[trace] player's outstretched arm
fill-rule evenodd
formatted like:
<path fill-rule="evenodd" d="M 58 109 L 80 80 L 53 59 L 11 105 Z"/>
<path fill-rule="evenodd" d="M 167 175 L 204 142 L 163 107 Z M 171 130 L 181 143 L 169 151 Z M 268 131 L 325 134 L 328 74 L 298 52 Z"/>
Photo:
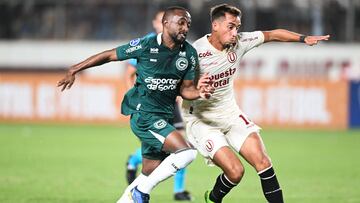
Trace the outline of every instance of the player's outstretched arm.
<path fill-rule="evenodd" d="M 331 35 L 317 36 L 308 36 L 293 32 L 283 29 L 278 29 L 274 30 L 268 31 L 263 31 L 264 37 L 264 42 L 276 41 L 285 42 L 301 42 L 305 43 L 310 46 L 315 45 L 320 41 L 325 41 L 329 40 L 330 36 Z"/>
<path fill-rule="evenodd" d="M 64 78 L 59 81 L 58 82 L 57 87 L 61 87 L 61 91 L 65 90 L 66 89 L 70 89 L 73 84 L 75 80 L 75 74 L 81 71 L 91 67 L 98 66 L 111 61 L 116 61 L 117 59 L 116 51 L 117 50 L 113 49 L 112 50 L 108 50 L 95 55 L 90 57 L 87 59 L 77 64 L 70 67 L 66 74 Z"/>
<path fill-rule="evenodd" d="M 211 85 L 212 84 L 212 80 L 210 78 L 208 74 L 205 74 L 199 78 L 197 88 L 195 85 L 193 80 L 184 80 L 180 88 L 180 95 L 181 95 L 183 99 L 192 100 L 200 98 L 204 98 L 208 99 L 215 90 Z"/>

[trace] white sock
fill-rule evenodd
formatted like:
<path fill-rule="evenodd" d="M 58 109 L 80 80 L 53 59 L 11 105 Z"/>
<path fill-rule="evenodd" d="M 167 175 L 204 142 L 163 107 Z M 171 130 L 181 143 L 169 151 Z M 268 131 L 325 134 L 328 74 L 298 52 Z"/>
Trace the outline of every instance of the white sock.
<path fill-rule="evenodd" d="M 128 201 L 124 201 L 127 200 L 128 196 L 128 194 L 131 192 L 129 191 L 138 185 L 138 184 L 142 182 L 148 177 L 141 173 L 140 173 L 138 177 L 129 185 L 128 186 L 125 190 L 121 197 L 120 198 L 117 202 L 118 203 L 126 202 Z"/>
<path fill-rule="evenodd" d="M 193 161 L 196 157 L 197 151 L 189 148 L 190 149 L 185 149 L 170 155 L 162 161 L 162 162 L 144 181 L 138 184 L 138 190 L 144 193 L 145 193 L 149 194 L 152 189 L 159 183 L 174 175 L 180 169 L 185 167 Z"/>

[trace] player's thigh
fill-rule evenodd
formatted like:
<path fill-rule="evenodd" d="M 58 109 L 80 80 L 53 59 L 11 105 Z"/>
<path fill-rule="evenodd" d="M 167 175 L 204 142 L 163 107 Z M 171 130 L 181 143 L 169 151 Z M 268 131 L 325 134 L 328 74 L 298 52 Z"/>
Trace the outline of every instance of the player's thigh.
<path fill-rule="evenodd" d="M 229 118 L 228 122 L 231 123 L 229 131 L 227 132 L 225 136 L 229 143 L 232 148 L 237 152 L 239 152 L 249 135 L 254 132 L 259 133 L 259 132 L 261 128 L 249 119 L 248 119 L 246 115 L 240 112 L 239 114 L 233 115 L 233 116 Z"/>
<path fill-rule="evenodd" d="M 220 148 L 225 146 L 229 146 L 226 139 L 221 131 L 221 129 L 217 128 L 205 123 L 200 120 L 195 120 L 187 122 L 186 127 L 186 134 L 189 141 L 199 152 L 204 157 L 212 160 L 215 154 Z"/>
<path fill-rule="evenodd" d="M 176 129 L 168 121 L 167 119 L 162 117 L 155 114 L 137 113 L 132 115 L 130 120 L 131 128 L 134 133 L 140 140 L 142 149 L 141 149 L 143 157 L 148 159 L 155 160 L 162 160 L 169 154 L 162 150 L 166 139 L 168 135 L 172 133 Z"/>
<path fill-rule="evenodd" d="M 174 153 L 178 151 L 183 149 L 190 148 L 190 146 L 181 133 L 175 130 L 176 131 L 172 131 L 166 138 L 164 142 L 162 150 L 166 152 L 169 152 Z"/>
<path fill-rule="evenodd" d="M 240 150 L 240 153 L 242 157 L 258 171 L 260 171 L 271 166 L 271 161 L 266 151 L 265 146 L 259 133 L 253 132 L 248 136 Z"/>

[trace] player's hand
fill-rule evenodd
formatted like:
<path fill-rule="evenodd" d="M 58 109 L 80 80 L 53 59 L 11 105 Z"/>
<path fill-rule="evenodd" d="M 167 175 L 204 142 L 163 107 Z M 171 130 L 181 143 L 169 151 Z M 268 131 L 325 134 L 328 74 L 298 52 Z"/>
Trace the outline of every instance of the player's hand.
<path fill-rule="evenodd" d="M 201 98 L 208 99 L 211 97 L 212 93 L 214 93 L 215 89 L 212 85 L 213 84 L 213 80 L 210 77 L 208 73 L 204 73 L 199 79 L 197 87 L 199 88 L 200 96 Z"/>
<path fill-rule="evenodd" d="M 329 40 L 330 36 L 331 35 L 326 35 L 324 36 L 307 36 L 304 40 L 307 45 L 311 46 L 315 45 L 320 41 L 325 41 Z"/>
<path fill-rule="evenodd" d="M 197 89 L 199 89 L 203 86 L 207 86 L 212 84 L 212 81 L 208 73 L 203 74 L 200 78 L 199 78 L 197 86 Z"/>
<path fill-rule="evenodd" d="M 69 73 L 68 71 L 64 78 L 59 81 L 58 80 L 57 86 L 60 87 L 61 87 L 61 91 L 64 91 L 66 89 L 70 89 L 73 84 L 75 80 L 75 75 L 73 74 L 69 71 Z"/>
<path fill-rule="evenodd" d="M 199 91 L 200 93 L 200 97 L 204 99 L 209 99 L 211 97 L 215 90 L 215 88 L 210 85 L 206 86 L 202 86 Z"/>

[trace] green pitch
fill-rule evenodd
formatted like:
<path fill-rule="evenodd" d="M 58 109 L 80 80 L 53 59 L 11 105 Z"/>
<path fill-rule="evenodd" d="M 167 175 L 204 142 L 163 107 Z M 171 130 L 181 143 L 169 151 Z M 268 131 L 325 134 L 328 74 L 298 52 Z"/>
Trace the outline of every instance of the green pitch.
<path fill-rule="evenodd" d="M 102 126 L 38 125 L 28 125 L 0 124 L 0 203 L 88 203 L 115 202 L 122 192 L 126 185 L 124 173 L 126 157 L 138 146 L 138 141 L 128 128 Z M 275 130 L 263 129 L 262 134 L 268 151 L 271 156 L 287 202 L 292 203 L 360 203 L 360 131 L 341 131 Z M 189 166 L 187 177 L 187 189 L 194 195 L 196 203 L 203 203 L 203 194 L 205 190 L 210 188 L 219 172 L 218 168 L 210 168 L 205 165 L 203 160 L 199 155 L 197 160 Z M 259 180 L 254 170 L 246 164 L 245 176 L 239 186 L 231 191 L 224 201 L 226 203 L 262 203 L 266 202 L 261 192 Z M 172 203 L 172 190 L 173 180 L 169 179 L 158 186 L 152 193 L 151 199 L 153 203 Z"/>

